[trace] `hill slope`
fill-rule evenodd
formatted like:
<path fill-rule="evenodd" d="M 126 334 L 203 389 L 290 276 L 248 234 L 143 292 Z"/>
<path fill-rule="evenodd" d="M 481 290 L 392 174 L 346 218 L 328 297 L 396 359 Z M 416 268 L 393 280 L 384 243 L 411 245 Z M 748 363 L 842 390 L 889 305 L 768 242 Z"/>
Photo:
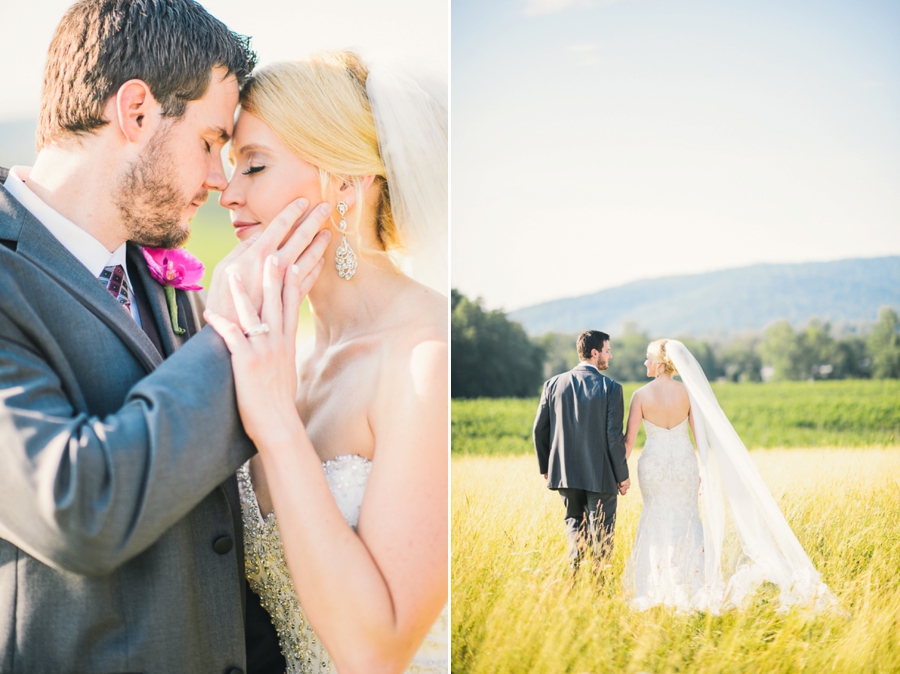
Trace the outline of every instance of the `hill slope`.
<path fill-rule="evenodd" d="M 836 322 L 852 323 L 875 320 L 880 306 L 888 305 L 900 308 L 900 256 L 795 264 L 764 264 L 701 274 L 638 281 L 584 296 L 554 300 L 510 312 L 508 317 L 521 323 L 529 334 L 539 335 L 549 331 L 574 332 L 591 327 L 618 334 L 629 321 L 652 334 L 689 335 L 700 337 L 722 336 L 742 330 L 760 330 L 775 320 L 787 319 L 797 326 L 816 316 Z"/>

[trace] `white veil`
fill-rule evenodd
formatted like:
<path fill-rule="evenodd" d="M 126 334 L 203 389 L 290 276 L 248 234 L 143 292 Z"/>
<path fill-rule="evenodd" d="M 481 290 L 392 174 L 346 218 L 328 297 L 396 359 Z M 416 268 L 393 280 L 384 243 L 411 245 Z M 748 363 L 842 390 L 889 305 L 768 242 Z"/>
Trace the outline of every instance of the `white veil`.
<path fill-rule="evenodd" d="M 446 84 L 439 81 L 414 77 L 383 65 L 375 64 L 369 70 L 366 82 L 366 89 L 375 122 L 381 156 L 386 169 L 392 210 L 405 247 L 405 253 L 399 262 L 402 269 L 416 280 L 432 287 L 446 295 L 448 291 L 448 115 Z"/>
<path fill-rule="evenodd" d="M 824 583 L 781 512 L 745 447 L 719 405 L 700 365 L 681 342 L 669 339 L 665 345 L 666 354 L 677 370 L 689 394 L 702 481 L 701 507 L 704 536 L 706 586 L 694 602 L 697 607 L 717 612 L 723 606 L 738 605 L 765 580 L 779 587 L 782 610 L 798 603 L 820 609 L 835 605 L 836 599 Z M 730 508 L 734 524 L 746 562 L 741 564 L 725 585 L 722 573 L 722 560 L 726 515 L 726 500 Z"/>

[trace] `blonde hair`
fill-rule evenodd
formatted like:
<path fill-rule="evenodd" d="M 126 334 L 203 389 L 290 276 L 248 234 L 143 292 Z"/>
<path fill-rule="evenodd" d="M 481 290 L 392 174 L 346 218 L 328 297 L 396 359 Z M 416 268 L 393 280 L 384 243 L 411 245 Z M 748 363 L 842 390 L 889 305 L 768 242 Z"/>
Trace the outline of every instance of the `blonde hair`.
<path fill-rule="evenodd" d="M 374 175 L 378 198 L 375 216 L 376 235 L 383 251 L 402 250 L 403 243 L 392 213 L 385 168 L 379 152 L 375 121 L 366 93 L 368 70 L 357 55 L 349 51 L 318 53 L 305 60 L 280 62 L 264 67 L 251 76 L 241 93 L 241 108 L 268 125 L 291 152 L 318 169 L 324 200 L 329 185 L 336 179 L 354 185 L 356 192 L 356 206 L 357 241 L 364 208 L 363 176 Z"/>
<path fill-rule="evenodd" d="M 655 361 L 663 363 L 665 368 L 663 374 L 673 375 L 678 374 L 674 365 L 668 356 L 665 347 L 669 339 L 660 339 L 650 343 L 647 350 L 647 355 Z"/>

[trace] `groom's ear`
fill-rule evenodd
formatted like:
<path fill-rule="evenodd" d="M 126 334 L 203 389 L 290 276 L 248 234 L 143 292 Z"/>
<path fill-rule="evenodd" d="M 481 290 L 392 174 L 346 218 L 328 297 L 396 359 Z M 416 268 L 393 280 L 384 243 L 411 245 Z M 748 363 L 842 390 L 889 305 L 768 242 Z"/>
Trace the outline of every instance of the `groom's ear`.
<path fill-rule="evenodd" d="M 119 128 L 127 142 L 141 144 L 152 138 L 160 121 L 160 107 L 153 95 L 148 84 L 140 79 L 133 79 L 122 84 L 108 105 L 113 106 L 110 117 L 118 121 Z"/>

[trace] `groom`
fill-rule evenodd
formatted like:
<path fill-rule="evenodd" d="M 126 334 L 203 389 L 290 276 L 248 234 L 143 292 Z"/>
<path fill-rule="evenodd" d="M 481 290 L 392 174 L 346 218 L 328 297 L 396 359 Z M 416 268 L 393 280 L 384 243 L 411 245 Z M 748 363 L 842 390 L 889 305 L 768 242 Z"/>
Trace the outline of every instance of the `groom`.
<path fill-rule="evenodd" d="M 577 350 L 581 362 L 571 371 L 555 376 L 545 383 L 534 425 L 533 438 L 540 469 L 549 489 L 558 491 L 563 500 L 571 569 L 575 570 L 583 558 L 585 549 L 590 547 L 594 563 L 602 563 L 611 550 L 618 493 L 625 495 L 630 485 L 623 435 L 623 393 L 621 385 L 600 373 L 606 370 L 612 357 L 608 334 L 595 330 L 582 332 L 577 341 Z"/>
<path fill-rule="evenodd" d="M 211 190 L 222 190 L 227 184 L 219 153 L 232 132 L 238 89 L 256 62 L 246 39 L 233 33 L 192 0 L 80 0 L 68 10 L 58 27 L 48 52 L 37 140 L 40 152 L 33 168 L 0 170 L 0 451 L 0 672 L 283 672 L 285 667 L 270 620 L 244 582 L 241 508 L 234 471 L 256 451 L 242 430 L 236 408 L 229 352 L 215 331 L 201 327 L 184 290 L 175 291 L 177 317 L 170 317 L 165 288 L 150 273 L 139 246 L 173 248 L 187 239 L 190 220 Z M 287 224 L 273 225 L 255 242 L 240 245 L 226 261 L 243 277 L 259 310 L 262 262 L 274 252 L 281 268 L 309 269 L 322 254 L 321 235 L 307 248 L 328 214 L 319 207 L 284 241 L 290 225 L 304 213 L 300 203 Z M 210 308 L 237 321 L 223 273 L 216 273 L 209 295 Z"/>

